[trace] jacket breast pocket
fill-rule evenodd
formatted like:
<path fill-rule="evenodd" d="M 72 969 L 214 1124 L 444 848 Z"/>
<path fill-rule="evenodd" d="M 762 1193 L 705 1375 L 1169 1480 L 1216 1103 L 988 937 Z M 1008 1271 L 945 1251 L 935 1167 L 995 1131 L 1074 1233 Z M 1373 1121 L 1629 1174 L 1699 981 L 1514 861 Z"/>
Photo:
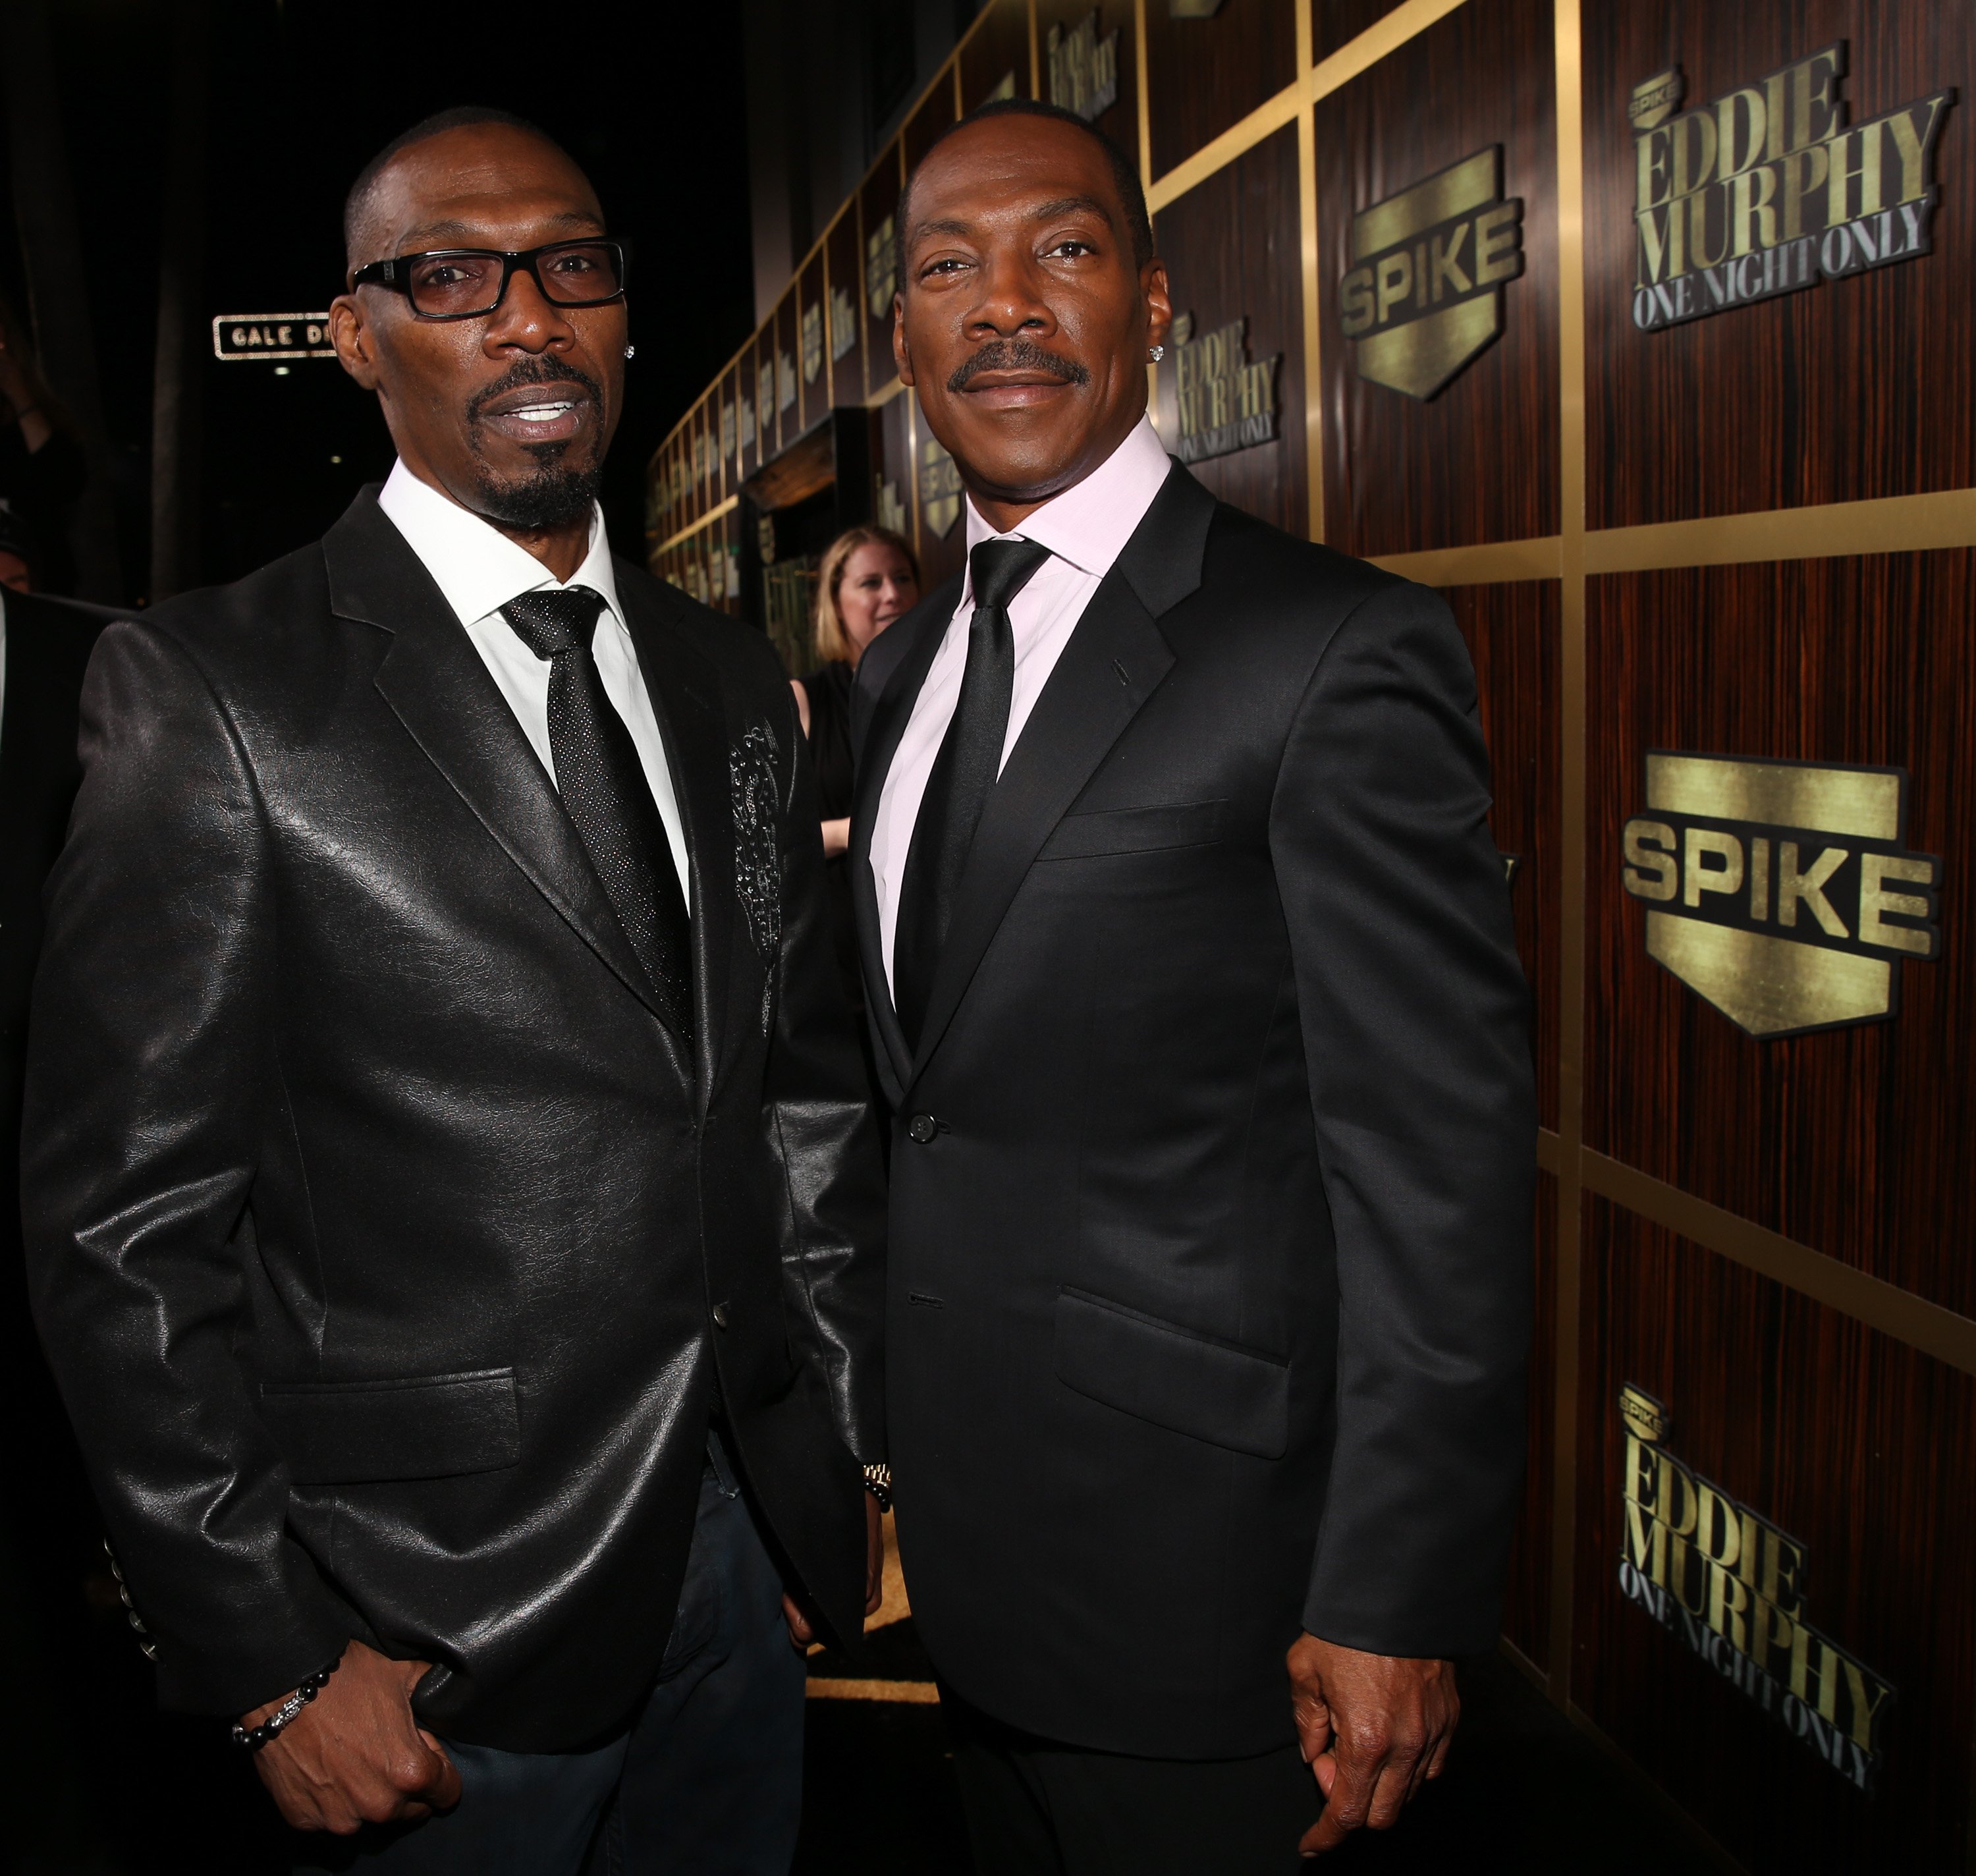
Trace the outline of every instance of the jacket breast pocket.
<path fill-rule="evenodd" d="M 1288 1443 L 1289 1366 L 1281 1360 L 1167 1323 L 1082 1291 L 1061 1289 L 1056 1311 L 1055 1370 L 1058 1380 L 1080 1394 L 1167 1429 L 1260 1459 L 1282 1457 Z"/>
<path fill-rule="evenodd" d="M 520 1457 L 519 1396 L 513 1370 L 503 1368 L 430 1377 L 341 1383 L 264 1383 L 261 1399 L 262 1416 L 285 1457 L 293 1480 L 302 1485 L 353 1484 L 440 1478 L 498 1469 L 518 1463 Z"/>
<path fill-rule="evenodd" d="M 1225 800 L 1219 800 L 1075 813 L 1063 817 L 1038 855 L 1042 861 L 1080 859 L 1211 845 L 1222 839 Z"/>

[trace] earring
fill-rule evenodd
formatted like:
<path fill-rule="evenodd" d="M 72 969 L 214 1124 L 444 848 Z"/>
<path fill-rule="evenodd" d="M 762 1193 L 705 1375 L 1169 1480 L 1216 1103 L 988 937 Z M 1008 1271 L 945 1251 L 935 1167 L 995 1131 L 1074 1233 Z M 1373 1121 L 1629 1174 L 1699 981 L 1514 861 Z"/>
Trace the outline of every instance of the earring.
<path fill-rule="evenodd" d="M 635 354 L 635 345 L 627 344 L 624 349 L 623 357 L 627 361 L 632 359 Z"/>
<path fill-rule="evenodd" d="M 1151 361 L 1156 364 L 1163 361 L 1166 353 L 1166 347 L 1163 345 L 1154 345 L 1150 348 L 1149 356 Z"/>

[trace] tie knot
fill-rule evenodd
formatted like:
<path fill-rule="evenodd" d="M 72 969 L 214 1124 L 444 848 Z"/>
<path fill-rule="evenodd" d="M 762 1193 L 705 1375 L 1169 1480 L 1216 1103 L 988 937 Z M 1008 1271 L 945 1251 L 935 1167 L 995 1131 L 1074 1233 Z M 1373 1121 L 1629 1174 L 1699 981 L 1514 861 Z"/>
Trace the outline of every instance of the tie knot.
<path fill-rule="evenodd" d="M 970 559 L 973 600 L 976 607 L 1004 608 L 1050 556 L 1049 549 L 1026 539 L 1019 538 L 983 540 L 971 550 Z"/>
<path fill-rule="evenodd" d="M 575 586 L 557 591 L 538 591 L 521 594 L 500 610 L 518 636 L 538 658 L 547 661 L 559 653 L 589 647 L 605 602 L 602 595 L 588 587 Z"/>

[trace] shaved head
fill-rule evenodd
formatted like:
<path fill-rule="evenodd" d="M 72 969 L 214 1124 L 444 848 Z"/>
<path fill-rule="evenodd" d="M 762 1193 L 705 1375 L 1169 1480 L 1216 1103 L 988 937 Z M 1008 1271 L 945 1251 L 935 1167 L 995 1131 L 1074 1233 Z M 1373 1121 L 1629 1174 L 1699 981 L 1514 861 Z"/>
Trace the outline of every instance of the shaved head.
<path fill-rule="evenodd" d="M 380 180 L 400 154 L 433 138 L 456 130 L 482 126 L 500 127 L 538 140 L 576 166 L 555 140 L 538 127 L 515 114 L 491 107 L 459 105 L 429 116 L 389 141 L 361 170 L 347 191 L 342 216 L 347 267 L 351 269 L 385 256 L 376 223 L 376 199 Z"/>

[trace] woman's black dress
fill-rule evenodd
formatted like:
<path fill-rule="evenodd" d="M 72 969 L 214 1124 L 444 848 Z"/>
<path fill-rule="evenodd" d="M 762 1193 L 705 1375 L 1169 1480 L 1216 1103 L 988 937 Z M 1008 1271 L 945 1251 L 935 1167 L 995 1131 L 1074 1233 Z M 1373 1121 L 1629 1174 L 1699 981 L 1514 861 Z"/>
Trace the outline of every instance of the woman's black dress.
<path fill-rule="evenodd" d="M 820 798 L 820 819 L 827 820 L 846 817 L 851 813 L 854 782 L 849 708 L 854 671 L 848 664 L 833 661 L 802 678 L 809 707 L 809 746 Z M 825 865 L 833 942 L 848 994 L 861 1019 L 864 1001 L 851 905 L 848 855 L 830 856 Z"/>

